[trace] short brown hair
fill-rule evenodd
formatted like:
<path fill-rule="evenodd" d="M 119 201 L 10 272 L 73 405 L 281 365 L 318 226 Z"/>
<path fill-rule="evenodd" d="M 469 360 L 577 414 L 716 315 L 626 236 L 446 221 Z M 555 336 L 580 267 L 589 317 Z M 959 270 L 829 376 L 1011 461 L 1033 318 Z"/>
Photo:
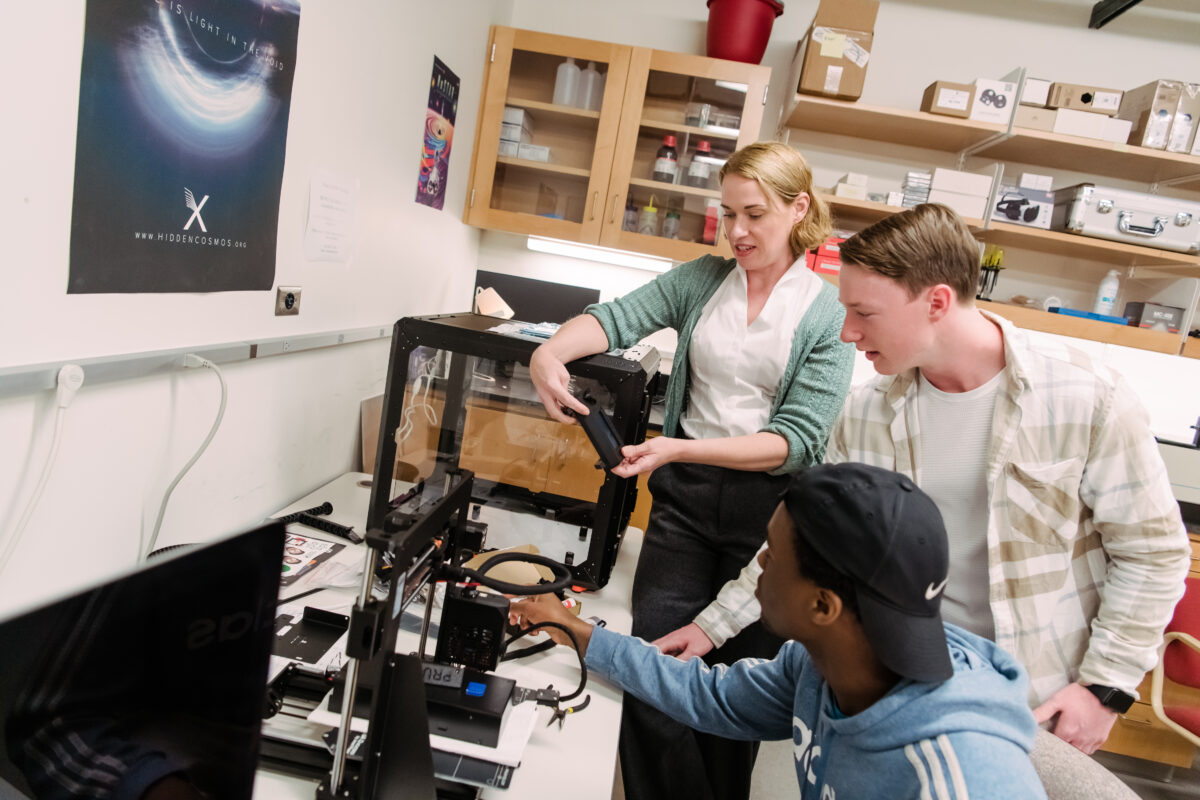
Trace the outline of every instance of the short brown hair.
<path fill-rule="evenodd" d="M 792 228 L 789 241 L 793 258 L 797 258 L 804 252 L 817 247 L 828 239 L 832 230 L 832 218 L 828 204 L 814 192 L 812 174 L 807 162 L 799 152 L 782 142 L 761 142 L 748 145 L 734 152 L 720 169 L 719 176 L 722 182 L 728 174 L 735 174 L 757 182 L 769 196 L 773 196 L 787 206 L 792 204 L 802 192 L 809 196 L 809 207 L 805 217 Z"/>
<path fill-rule="evenodd" d="M 842 263 L 855 265 L 896 280 L 913 296 L 932 285 L 946 284 L 956 292 L 960 304 L 967 305 L 973 302 L 978 288 L 980 269 L 980 250 L 967 225 L 954 211 L 943 205 L 928 203 L 892 215 L 870 226 L 839 245 Z"/>

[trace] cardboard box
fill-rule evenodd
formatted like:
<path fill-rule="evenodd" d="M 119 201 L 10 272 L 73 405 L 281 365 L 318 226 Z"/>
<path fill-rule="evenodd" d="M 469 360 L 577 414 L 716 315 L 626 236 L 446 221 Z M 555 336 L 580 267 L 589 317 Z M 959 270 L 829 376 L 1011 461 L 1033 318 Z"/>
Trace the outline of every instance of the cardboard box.
<path fill-rule="evenodd" d="M 863 200 L 867 200 L 867 187 L 856 185 L 843 182 L 839 182 L 834 189 L 834 196 L 852 199 Z"/>
<path fill-rule="evenodd" d="M 1183 309 L 1178 307 L 1173 307 L 1144 302 L 1126 302 L 1123 315 L 1131 326 L 1178 333 L 1182 323 Z"/>
<path fill-rule="evenodd" d="M 1016 83 L 1010 81 L 986 79 L 977 79 L 974 83 L 973 101 L 968 118 L 973 120 L 1003 124 L 1007 124 L 1016 106 Z"/>
<path fill-rule="evenodd" d="M 928 202 L 941 204 L 947 206 L 963 217 L 975 220 L 983 220 L 986 211 L 987 197 L 936 189 L 931 189 L 929 193 Z"/>
<path fill-rule="evenodd" d="M 1018 181 L 1018 187 L 1025 188 L 1048 193 L 1052 191 L 1052 176 L 1033 173 L 1022 173 Z"/>
<path fill-rule="evenodd" d="M 1003 222 L 1041 228 L 1049 230 L 1054 206 L 1053 199 L 1053 192 L 1020 186 L 1002 185 L 992 209 L 991 219 Z"/>
<path fill-rule="evenodd" d="M 986 198 L 991 191 L 992 181 L 992 174 L 981 174 L 941 168 L 935 168 L 930 186 L 932 190 L 940 190 Z"/>
<path fill-rule="evenodd" d="M 1193 144 L 1197 139 L 1195 135 L 1200 119 L 1200 84 L 1183 83 L 1174 119 L 1172 123 L 1167 145 L 1165 149 L 1170 152 L 1187 153 L 1192 152 Z"/>
<path fill-rule="evenodd" d="M 1183 89 L 1182 83 L 1170 80 L 1158 80 L 1125 92 L 1118 117 L 1132 122 L 1132 130 L 1127 143 L 1154 149 L 1165 149 L 1168 142 L 1172 123 Z"/>
<path fill-rule="evenodd" d="M 1022 105 L 1017 108 L 1014 122 L 1015 126 L 1052 132 L 1057 116 L 1056 110 L 1043 108 L 1035 108 L 1031 106 Z"/>
<path fill-rule="evenodd" d="M 533 121 L 532 116 L 525 109 L 509 106 L 505 106 L 502 119 L 501 140 L 522 143 L 532 143 Z"/>
<path fill-rule="evenodd" d="M 1045 107 L 1048 99 L 1052 82 L 1045 79 L 1026 77 L 1023 84 L 1019 103 L 1023 105 L 1039 107 Z"/>
<path fill-rule="evenodd" d="M 835 235 L 830 237 L 811 254 L 811 260 L 807 261 L 808 266 L 816 272 L 826 274 L 838 274 L 840 270 L 840 244 L 845 241 L 845 237 L 840 237 Z"/>
<path fill-rule="evenodd" d="M 968 118 L 974 94 L 974 87 L 969 84 L 955 83 L 947 81 L 935 81 L 926 88 L 922 100 L 920 110 L 925 112 L 963 118 Z"/>
<path fill-rule="evenodd" d="M 794 63 L 800 65 L 797 92 L 854 100 L 861 96 L 873 40 L 873 30 L 879 4 L 876 0 L 822 0 L 805 37 L 799 44 Z"/>
<path fill-rule="evenodd" d="M 1052 108 L 1061 108 L 1098 113 L 1113 117 L 1119 112 L 1123 91 L 1090 86 L 1055 82 L 1051 85 L 1045 106 Z"/>
<path fill-rule="evenodd" d="M 525 160 L 545 162 L 549 161 L 550 148 L 547 146 L 542 146 L 527 144 L 519 144 L 518 151 L 518 157 Z"/>
<path fill-rule="evenodd" d="M 502 157 L 518 157 L 520 144 L 518 142 L 501 139 L 498 146 L 498 155 Z"/>
<path fill-rule="evenodd" d="M 1056 133 L 1096 139 L 1104 139 L 1107 128 L 1106 123 L 1108 118 L 1102 115 L 1089 112 L 1063 108 L 1058 108 L 1056 112 L 1055 121 L 1052 131 Z"/>
<path fill-rule="evenodd" d="M 1105 127 L 1103 139 L 1116 143 L 1127 143 L 1131 133 L 1133 123 L 1129 120 L 1107 117 L 1105 120 Z"/>
<path fill-rule="evenodd" d="M 868 186 L 868 175 L 861 173 L 851 173 L 846 174 L 840 179 L 839 183 L 848 184 L 854 186 L 860 186 L 864 188 Z"/>

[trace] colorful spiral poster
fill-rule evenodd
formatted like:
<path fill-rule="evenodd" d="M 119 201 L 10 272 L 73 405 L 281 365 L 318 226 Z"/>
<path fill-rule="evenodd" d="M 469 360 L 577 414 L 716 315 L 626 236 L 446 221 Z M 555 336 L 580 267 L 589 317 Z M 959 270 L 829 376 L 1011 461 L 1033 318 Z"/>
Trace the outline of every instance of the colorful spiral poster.
<path fill-rule="evenodd" d="M 298 0 L 88 0 L 84 35 L 69 266 L 68 293 L 204 292 L 270 289 L 274 282 L 279 207 L 300 13 Z"/>
<path fill-rule="evenodd" d="M 439 210 L 443 208 L 450 155 L 459 94 L 460 80 L 448 67 L 435 56 L 434 60 L 419 168 L 416 202 L 430 206 Z"/>

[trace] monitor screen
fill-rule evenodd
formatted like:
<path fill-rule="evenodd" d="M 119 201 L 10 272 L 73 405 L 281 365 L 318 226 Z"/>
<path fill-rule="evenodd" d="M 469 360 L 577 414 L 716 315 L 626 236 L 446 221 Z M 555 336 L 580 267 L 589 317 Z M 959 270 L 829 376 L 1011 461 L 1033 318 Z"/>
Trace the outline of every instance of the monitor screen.
<path fill-rule="evenodd" d="M 513 310 L 515 320 L 534 323 L 546 322 L 563 323 L 583 312 L 584 308 L 600 300 L 600 290 L 481 270 L 476 271 L 475 288 L 493 288 Z"/>
<path fill-rule="evenodd" d="M 132 572 L 97 587 L 0 622 L 0 798 L 136 797 L 249 799 L 252 793 L 281 565 L 284 525 L 274 523 L 215 543 L 167 553 Z"/>

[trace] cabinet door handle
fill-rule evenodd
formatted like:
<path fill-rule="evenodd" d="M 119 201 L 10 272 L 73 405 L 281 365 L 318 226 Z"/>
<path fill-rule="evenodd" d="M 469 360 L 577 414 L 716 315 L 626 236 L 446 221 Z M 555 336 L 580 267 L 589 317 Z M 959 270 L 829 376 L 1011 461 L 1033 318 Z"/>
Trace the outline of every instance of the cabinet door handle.
<path fill-rule="evenodd" d="M 617 211 L 619 200 L 620 195 L 614 195 L 612 214 L 610 218 L 610 224 L 615 224 Z"/>
<path fill-rule="evenodd" d="M 595 191 L 593 195 L 592 212 L 590 219 L 595 222 L 597 210 L 598 204 L 598 191 Z"/>

